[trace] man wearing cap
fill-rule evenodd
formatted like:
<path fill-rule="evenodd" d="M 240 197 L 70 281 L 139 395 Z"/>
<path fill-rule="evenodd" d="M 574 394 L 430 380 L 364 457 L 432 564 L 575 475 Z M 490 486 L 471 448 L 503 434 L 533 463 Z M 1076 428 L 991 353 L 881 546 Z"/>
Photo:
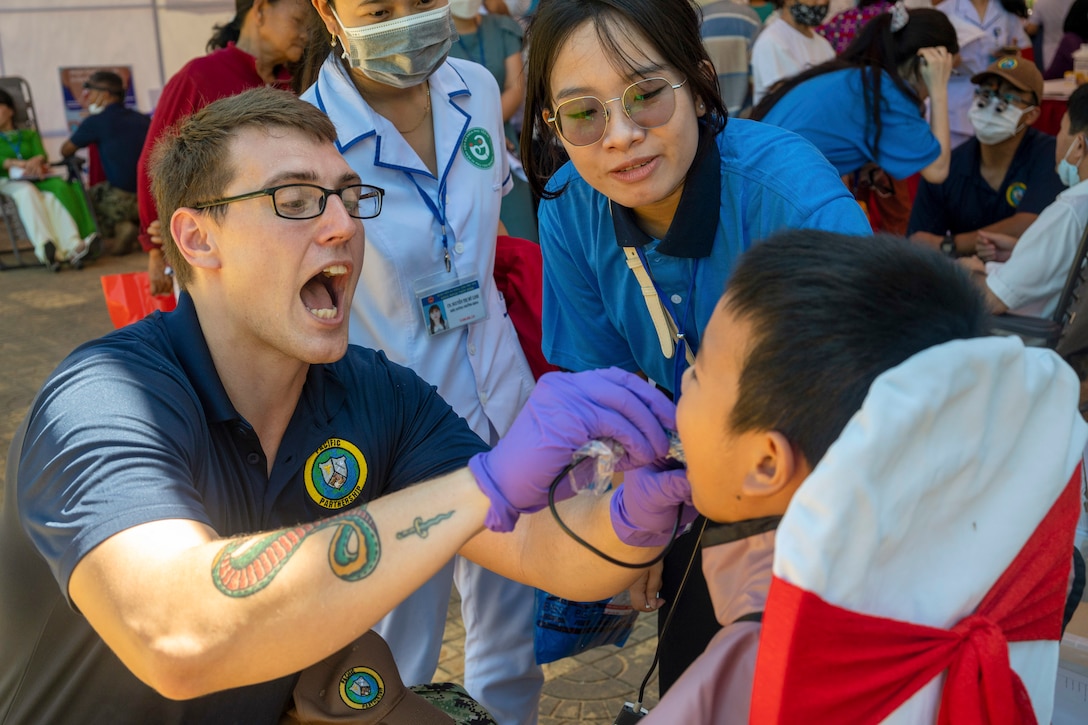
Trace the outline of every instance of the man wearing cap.
<path fill-rule="evenodd" d="M 958 260 L 974 273 L 985 293 L 991 310 L 996 313 L 1011 311 L 1018 314 L 1050 318 L 1055 312 L 1080 240 L 1088 223 L 1088 182 L 1088 154 L 1088 86 L 1081 86 L 1069 97 L 1067 111 L 1062 117 L 1054 158 L 1061 181 L 1067 188 L 1040 215 L 1019 239 L 1007 235 L 982 231 L 977 255 Z"/>
<path fill-rule="evenodd" d="M 100 229 L 109 251 L 118 254 L 134 251 L 137 245 L 139 219 L 136 194 L 136 167 L 150 123 L 150 117 L 124 105 L 124 84 L 119 74 L 100 69 L 90 75 L 83 88 L 83 102 L 90 113 L 61 148 L 61 154 L 67 157 L 92 144 L 96 145 L 106 179 L 91 187 L 91 195 Z"/>
<path fill-rule="evenodd" d="M 1038 117 L 1043 88 L 1043 78 L 1033 63 L 1017 56 L 1001 57 L 971 80 L 976 84 L 975 102 L 968 114 L 977 134 L 953 150 L 948 178 L 941 185 L 920 181 L 908 226 L 908 234 L 912 240 L 938 248 L 950 256 L 974 255 L 980 228 L 1019 237 L 1063 188 L 1051 162 L 1054 155 L 1054 138 L 1030 127 Z"/>

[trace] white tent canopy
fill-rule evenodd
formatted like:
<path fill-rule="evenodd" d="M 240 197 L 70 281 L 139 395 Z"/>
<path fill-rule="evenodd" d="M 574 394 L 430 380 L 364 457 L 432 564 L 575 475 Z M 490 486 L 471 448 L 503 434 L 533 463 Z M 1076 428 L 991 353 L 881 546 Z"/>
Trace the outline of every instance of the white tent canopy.
<path fill-rule="evenodd" d="M 234 14 L 234 0 L 0 0 L 0 76 L 23 76 L 30 84 L 40 129 L 47 149 L 52 157 L 57 158 L 59 146 L 68 136 L 59 71 L 61 67 L 131 66 L 138 107 L 141 111 L 150 112 L 165 82 L 187 61 L 204 53 L 214 25 L 228 23 Z"/>

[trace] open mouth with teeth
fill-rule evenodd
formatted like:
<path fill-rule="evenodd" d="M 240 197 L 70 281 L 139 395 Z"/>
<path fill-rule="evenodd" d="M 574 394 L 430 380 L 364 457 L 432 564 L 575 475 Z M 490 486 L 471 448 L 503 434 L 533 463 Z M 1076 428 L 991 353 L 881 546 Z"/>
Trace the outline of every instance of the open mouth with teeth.
<path fill-rule="evenodd" d="M 300 295 L 302 302 L 310 313 L 320 319 L 332 319 L 337 316 L 339 303 L 342 297 L 343 287 L 346 282 L 348 269 L 346 265 L 338 264 L 327 267 L 320 273 L 311 278 L 304 286 Z"/>

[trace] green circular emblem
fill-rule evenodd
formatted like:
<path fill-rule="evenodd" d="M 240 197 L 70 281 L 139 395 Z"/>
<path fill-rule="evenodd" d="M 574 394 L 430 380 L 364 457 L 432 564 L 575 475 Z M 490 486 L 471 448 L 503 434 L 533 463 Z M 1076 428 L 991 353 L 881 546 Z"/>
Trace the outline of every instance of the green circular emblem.
<path fill-rule="evenodd" d="M 463 139 L 461 147 L 463 155 L 470 163 L 479 168 L 484 169 L 490 168 L 494 165 L 495 159 L 494 147 L 490 136 L 485 129 L 477 127 L 468 130 Z"/>

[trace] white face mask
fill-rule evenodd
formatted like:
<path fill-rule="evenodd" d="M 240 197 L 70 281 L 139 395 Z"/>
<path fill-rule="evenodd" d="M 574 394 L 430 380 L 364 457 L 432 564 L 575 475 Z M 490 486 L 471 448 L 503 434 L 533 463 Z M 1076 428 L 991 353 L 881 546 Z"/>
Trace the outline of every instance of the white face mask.
<path fill-rule="evenodd" d="M 974 104 L 969 111 L 969 119 L 976 132 L 976 136 L 981 143 L 993 146 L 1010 138 L 1021 130 L 1020 121 L 1023 115 L 1033 107 L 1020 109 L 1010 104 L 1001 112 L 997 112 L 998 99 L 995 98 L 985 105 Z"/>
<path fill-rule="evenodd" d="M 461 19 L 471 19 L 476 17 L 479 13 L 480 8 L 482 4 L 482 0 L 450 0 L 449 5 L 450 11 L 453 16 Z"/>
<path fill-rule="evenodd" d="M 333 8 L 332 13 L 348 39 L 345 52 L 352 68 L 357 68 L 371 80 L 398 88 L 413 87 L 425 81 L 446 59 L 455 32 L 448 5 L 443 7 L 393 20 L 360 27 L 346 28 Z"/>
<path fill-rule="evenodd" d="M 88 107 L 88 111 L 90 115 L 96 115 L 102 112 L 106 106 L 104 104 L 96 103 L 91 103 Z"/>

